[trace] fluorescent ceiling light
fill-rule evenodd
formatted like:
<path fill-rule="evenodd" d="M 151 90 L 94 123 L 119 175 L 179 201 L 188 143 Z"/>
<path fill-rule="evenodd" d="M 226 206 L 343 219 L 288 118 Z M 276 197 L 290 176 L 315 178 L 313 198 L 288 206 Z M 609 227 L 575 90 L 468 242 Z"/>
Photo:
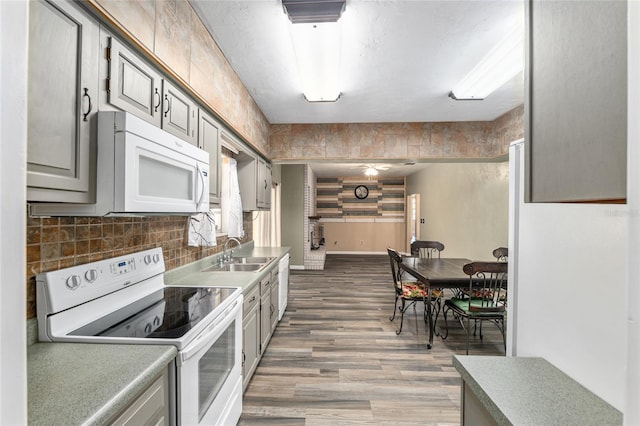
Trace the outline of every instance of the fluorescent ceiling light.
<path fill-rule="evenodd" d="M 334 102 L 340 97 L 340 82 L 341 26 L 339 21 L 335 22 L 290 24 L 290 31 L 302 86 L 302 90 L 308 102 Z"/>
<path fill-rule="evenodd" d="M 524 32 L 521 26 L 517 25 L 510 31 L 508 35 L 485 56 L 463 79 L 448 95 L 452 98 L 458 100 L 480 100 L 485 98 L 491 93 L 503 85 L 521 71 L 524 65 Z"/>

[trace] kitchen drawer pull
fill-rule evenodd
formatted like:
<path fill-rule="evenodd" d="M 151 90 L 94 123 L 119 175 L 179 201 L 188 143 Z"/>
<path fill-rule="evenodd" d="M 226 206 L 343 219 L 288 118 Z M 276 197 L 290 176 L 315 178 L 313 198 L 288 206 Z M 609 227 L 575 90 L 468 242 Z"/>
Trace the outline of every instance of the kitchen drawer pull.
<path fill-rule="evenodd" d="M 92 104 L 90 95 L 88 93 L 88 88 L 84 88 L 84 94 L 81 96 L 84 97 L 86 96 L 88 99 L 88 110 L 83 115 L 83 121 L 87 121 L 87 118 L 90 113 L 91 113 L 92 109 Z"/>
<path fill-rule="evenodd" d="M 255 301 L 256 300 L 256 296 L 254 295 L 249 302 L 250 302 L 250 303 Z"/>
<path fill-rule="evenodd" d="M 160 107 L 161 103 L 161 97 L 160 93 L 159 93 L 157 88 L 155 88 L 155 95 L 157 95 L 157 103 L 154 108 L 155 112 L 158 112 L 158 108 Z"/>

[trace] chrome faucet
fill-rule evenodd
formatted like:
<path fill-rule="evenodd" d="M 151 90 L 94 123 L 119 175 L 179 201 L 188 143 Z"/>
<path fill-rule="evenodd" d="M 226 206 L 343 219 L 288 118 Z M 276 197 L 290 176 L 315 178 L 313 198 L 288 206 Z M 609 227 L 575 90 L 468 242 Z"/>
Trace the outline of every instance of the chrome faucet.
<path fill-rule="evenodd" d="M 231 258 L 233 254 L 233 250 L 232 249 L 229 255 L 225 254 L 227 253 L 227 246 L 231 241 L 235 241 L 238 247 L 242 246 L 241 245 L 241 242 L 236 238 L 234 237 L 230 237 L 232 238 L 228 238 L 224 245 L 223 250 L 223 261 L 226 260 L 231 260 Z"/>

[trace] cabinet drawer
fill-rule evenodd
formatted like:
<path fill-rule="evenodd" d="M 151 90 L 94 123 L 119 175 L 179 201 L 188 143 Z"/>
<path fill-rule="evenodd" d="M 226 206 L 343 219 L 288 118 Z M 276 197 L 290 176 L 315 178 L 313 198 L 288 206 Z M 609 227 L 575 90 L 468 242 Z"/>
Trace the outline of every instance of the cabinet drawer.
<path fill-rule="evenodd" d="M 243 308 L 243 316 L 246 316 L 259 302 L 260 297 L 259 293 L 260 289 L 260 286 L 256 286 L 244 297 Z"/>
<path fill-rule="evenodd" d="M 260 285 L 261 291 L 261 295 L 264 296 L 269 290 L 271 281 L 270 276 L 268 276 L 262 280 Z"/>

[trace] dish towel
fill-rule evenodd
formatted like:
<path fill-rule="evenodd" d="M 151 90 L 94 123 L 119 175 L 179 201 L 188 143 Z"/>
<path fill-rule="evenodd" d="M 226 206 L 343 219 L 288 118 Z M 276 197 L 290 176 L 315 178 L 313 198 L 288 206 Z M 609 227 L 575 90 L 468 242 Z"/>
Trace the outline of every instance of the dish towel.
<path fill-rule="evenodd" d="M 216 235 L 216 226 L 215 217 L 212 212 L 207 212 L 205 213 L 200 213 L 193 215 L 188 218 L 188 246 L 196 247 L 203 246 L 217 246 Z"/>
<path fill-rule="evenodd" d="M 237 165 L 237 161 L 232 158 L 225 157 L 222 162 L 221 193 L 221 225 L 223 232 L 226 232 L 228 237 L 242 238 L 244 236 L 243 221 L 242 204 L 238 178 Z"/>

